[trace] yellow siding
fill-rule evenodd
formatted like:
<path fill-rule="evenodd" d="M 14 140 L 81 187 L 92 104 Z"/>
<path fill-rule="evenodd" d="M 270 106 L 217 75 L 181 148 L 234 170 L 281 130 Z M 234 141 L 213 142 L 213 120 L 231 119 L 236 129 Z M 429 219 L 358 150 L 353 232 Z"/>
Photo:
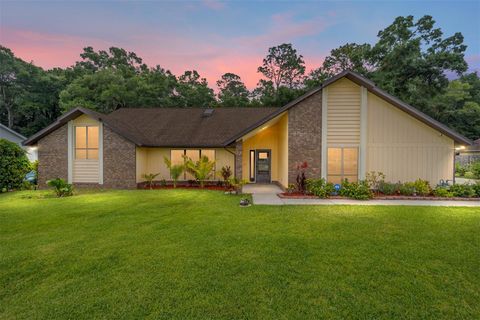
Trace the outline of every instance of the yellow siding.
<path fill-rule="evenodd" d="M 78 183 L 99 183 L 99 175 L 100 167 L 99 160 L 79 160 L 73 159 L 72 170 L 72 174 L 73 182 Z M 96 120 L 85 115 L 82 115 L 73 120 L 73 126 L 100 126 L 100 123 Z M 75 157 L 75 152 L 73 152 L 73 156 Z M 101 152 L 101 150 L 98 151 Z"/>
<path fill-rule="evenodd" d="M 229 149 L 229 151 L 228 151 L 224 149 L 214 149 L 216 150 L 215 155 L 216 159 L 216 179 L 223 180 L 222 176 L 221 175 L 221 168 L 224 166 L 230 166 L 232 177 L 235 169 L 234 162 L 235 162 L 234 149 Z"/>
<path fill-rule="evenodd" d="M 147 170 L 147 155 L 148 149 L 144 148 L 141 148 L 137 147 L 136 150 L 136 181 L 137 183 L 143 181 L 142 175 L 148 173 Z"/>
<path fill-rule="evenodd" d="M 170 148 L 137 148 L 136 154 L 137 160 L 137 169 L 136 171 L 137 183 L 146 180 L 142 178 L 142 174 L 157 173 L 161 173 L 155 180 L 170 180 L 170 176 L 169 171 L 164 162 L 164 157 L 170 158 Z M 230 166 L 233 173 L 234 168 L 234 155 L 225 149 L 217 148 L 215 151 L 215 162 L 216 160 L 215 170 L 216 174 L 214 179 L 222 179 L 220 173 L 222 166 Z"/>
<path fill-rule="evenodd" d="M 393 182 L 400 181 L 411 181 L 421 178 L 427 180 L 434 186 L 441 179 L 453 179 L 454 141 L 432 128 L 414 118 L 383 100 L 368 92 L 368 105 L 367 148 L 366 171 L 382 171 L 386 176 L 386 180 Z"/>
<path fill-rule="evenodd" d="M 249 137 L 243 141 L 242 168 L 242 179 L 249 181 L 249 151 L 259 149 L 271 149 L 271 180 L 280 182 L 285 188 L 288 184 L 288 134 L 287 130 L 288 122 L 288 116 L 287 113 L 281 116 L 277 122 L 266 128 L 258 131 L 255 135 Z"/>
<path fill-rule="evenodd" d="M 361 90 L 359 86 L 347 79 L 342 79 L 328 86 L 327 119 L 327 142 L 329 146 L 352 144 L 358 145 L 360 142 L 360 116 Z"/>
<path fill-rule="evenodd" d="M 83 125 L 83 126 L 87 125 L 94 126 L 98 126 L 99 124 L 100 123 L 96 120 L 84 114 L 80 116 L 73 120 L 74 125 L 77 126 Z"/>

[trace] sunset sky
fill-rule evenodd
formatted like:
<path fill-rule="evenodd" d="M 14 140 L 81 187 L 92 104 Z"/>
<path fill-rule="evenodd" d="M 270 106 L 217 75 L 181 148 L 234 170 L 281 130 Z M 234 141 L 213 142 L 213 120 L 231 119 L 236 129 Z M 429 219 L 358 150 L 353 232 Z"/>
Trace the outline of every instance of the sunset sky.
<path fill-rule="evenodd" d="M 249 88 L 254 88 L 260 76 L 256 71 L 269 47 L 283 43 L 291 43 L 305 58 L 307 69 L 317 68 L 330 50 L 348 42 L 365 43 L 375 43 L 377 32 L 390 24 L 396 16 L 413 14 L 417 19 L 426 14 L 432 15 L 447 37 L 457 31 L 462 33 L 468 46 L 466 57 L 471 70 L 480 70 L 480 1 L 424 1 L 420 2 L 404 1 L 388 1 L 270 2 L 221 2 L 210 0 L 190 2 L 138 1 L 125 2 L 109 1 L 96 2 L 78 1 L 0 1 L 0 44 L 12 49 L 17 56 L 45 68 L 70 66 L 78 59 L 83 47 L 92 45 L 96 50 L 116 46 L 135 52 L 149 65 L 153 66 L 158 64 L 178 75 L 189 69 L 195 69 L 214 86 L 216 80 L 225 72 L 233 72 L 241 76 Z"/>

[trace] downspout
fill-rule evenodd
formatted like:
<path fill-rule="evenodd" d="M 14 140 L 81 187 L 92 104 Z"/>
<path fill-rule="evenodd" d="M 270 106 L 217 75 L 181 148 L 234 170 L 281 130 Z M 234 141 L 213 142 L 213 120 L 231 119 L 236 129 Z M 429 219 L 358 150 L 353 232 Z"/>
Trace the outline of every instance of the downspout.
<path fill-rule="evenodd" d="M 226 148 L 228 147 L 224 147 L 224 151 L 225 150 L 234 156 L 234 166 L 233 171 L 234 169 L 234 174 L 235 176 L 236 165 L 236 161 L 237 161 L 236 157 L 236 153 L 231 151 L 228 149 Z"/>

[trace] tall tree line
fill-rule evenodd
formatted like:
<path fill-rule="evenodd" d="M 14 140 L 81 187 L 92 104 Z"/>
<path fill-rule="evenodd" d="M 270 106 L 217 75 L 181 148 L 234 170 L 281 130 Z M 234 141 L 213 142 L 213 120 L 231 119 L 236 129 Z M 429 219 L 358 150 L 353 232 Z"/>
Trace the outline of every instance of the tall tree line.
<path fill-rule="evenodd" d="M 253 90 L 249 91 L 239 76 L 233 73 L 225 73 L 216 83 L 218 90 L 216 95 L 205 79 L 195 70 L 188 70 L 177 76 L 160 66 L 148 67 L 136 53 L 113 47 L 108 50 L 95 51 L 92 47 L 85 47 L 78 60 L 72 67 L 45 70 L 17 58 L 9 48 L 0 46 L 0 122 L 28 136 L 49 124 L 64 111 L 80 106 L 107 113 L 119 108 L 140 107 L 218 107 L 282 106 L 341 71 L 350 70 L 360 73 L 371 79 L 381 88 L 473 139 L 480 137 L 480 79 L 476 73 L 466 73 L 468 66 L 464 58 L 466 46 L 460 33 L 445 37 L 431 16 L 424 16 L 416 21 L 413 16 L 397 17 L 392 24 L 378 33 L 375 45 L 348 43 L 332 50 L 321 66 L 307 73 L 303 56 L 290 44 L 283 44 L 270 48 L 257 70 L 263 77 Z M 447 73 L 457 74 L 456 80 L 449 81 Z"/>

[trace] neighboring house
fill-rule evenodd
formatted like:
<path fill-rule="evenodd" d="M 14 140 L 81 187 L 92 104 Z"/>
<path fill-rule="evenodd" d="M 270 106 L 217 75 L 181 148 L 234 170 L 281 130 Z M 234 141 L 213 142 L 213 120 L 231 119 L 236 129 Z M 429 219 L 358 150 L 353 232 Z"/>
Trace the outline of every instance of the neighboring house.
<path fill-rule="evenodd" d="M 457 162 L 463 165 L 467 165 L 473 162 L 480 161 L 480 138 L 473 142 L 473 145 L 465 147 L 459 148 L 457 150 L 456 158 L 456 162 Z"/>
<path fill-rule="evenodd" d="M 37 160 L 37 148 L 34 146 L 27 147 L 23 147 L 22 142 L 26 140 L 27 138 L 15 131 L 0 123 L 0 139 L 5 139 L 15 143 L 21 146 L 26 150 L 28 159 L 32 162 L 36 160 Z"/>
<path fill-rule="evenodd" d="M 284 187 L 295 182 L 297 164 L 306 161 L 308 165 L 307 177 L 323 177 L 336 184 L 346 177 L 351 181 L 365 178 L 367 171 L 382 171 L 388 181 L 412 181 L 419 178 L 426 179 L 434 185 L 441 180 L 454 180 L 454 159 L 456 147 L 471 145 L 471 141 L 412 107 L 376 87 L 371 81 L 355 73 L 347 71 L 338 75 L 281 108 L 220 108 L 210 109 L 188 108 L 119 109 L 107 115 L 81 108 L 76 108 L 63 115 L 54 123 L 28 139 L 24 144 L 39 147 L 39 182 L 42 187 L 47 179 L 59 177 L 77 184 L 96 185 L 113 188 L 135 188 L 145 173 L 159 173 L 158 180 L 171 178 L 162 158 L 167 157 L 174 163 L 183 163 L 182 154 L 197 160 L 203 154 L 216 161 L 216 180 L 222 166 L 230 165 L 236 176 L 254 183 L 277 183 Z M 182 180 L 193 179 L 189 174 L 184 174 Z"/>

